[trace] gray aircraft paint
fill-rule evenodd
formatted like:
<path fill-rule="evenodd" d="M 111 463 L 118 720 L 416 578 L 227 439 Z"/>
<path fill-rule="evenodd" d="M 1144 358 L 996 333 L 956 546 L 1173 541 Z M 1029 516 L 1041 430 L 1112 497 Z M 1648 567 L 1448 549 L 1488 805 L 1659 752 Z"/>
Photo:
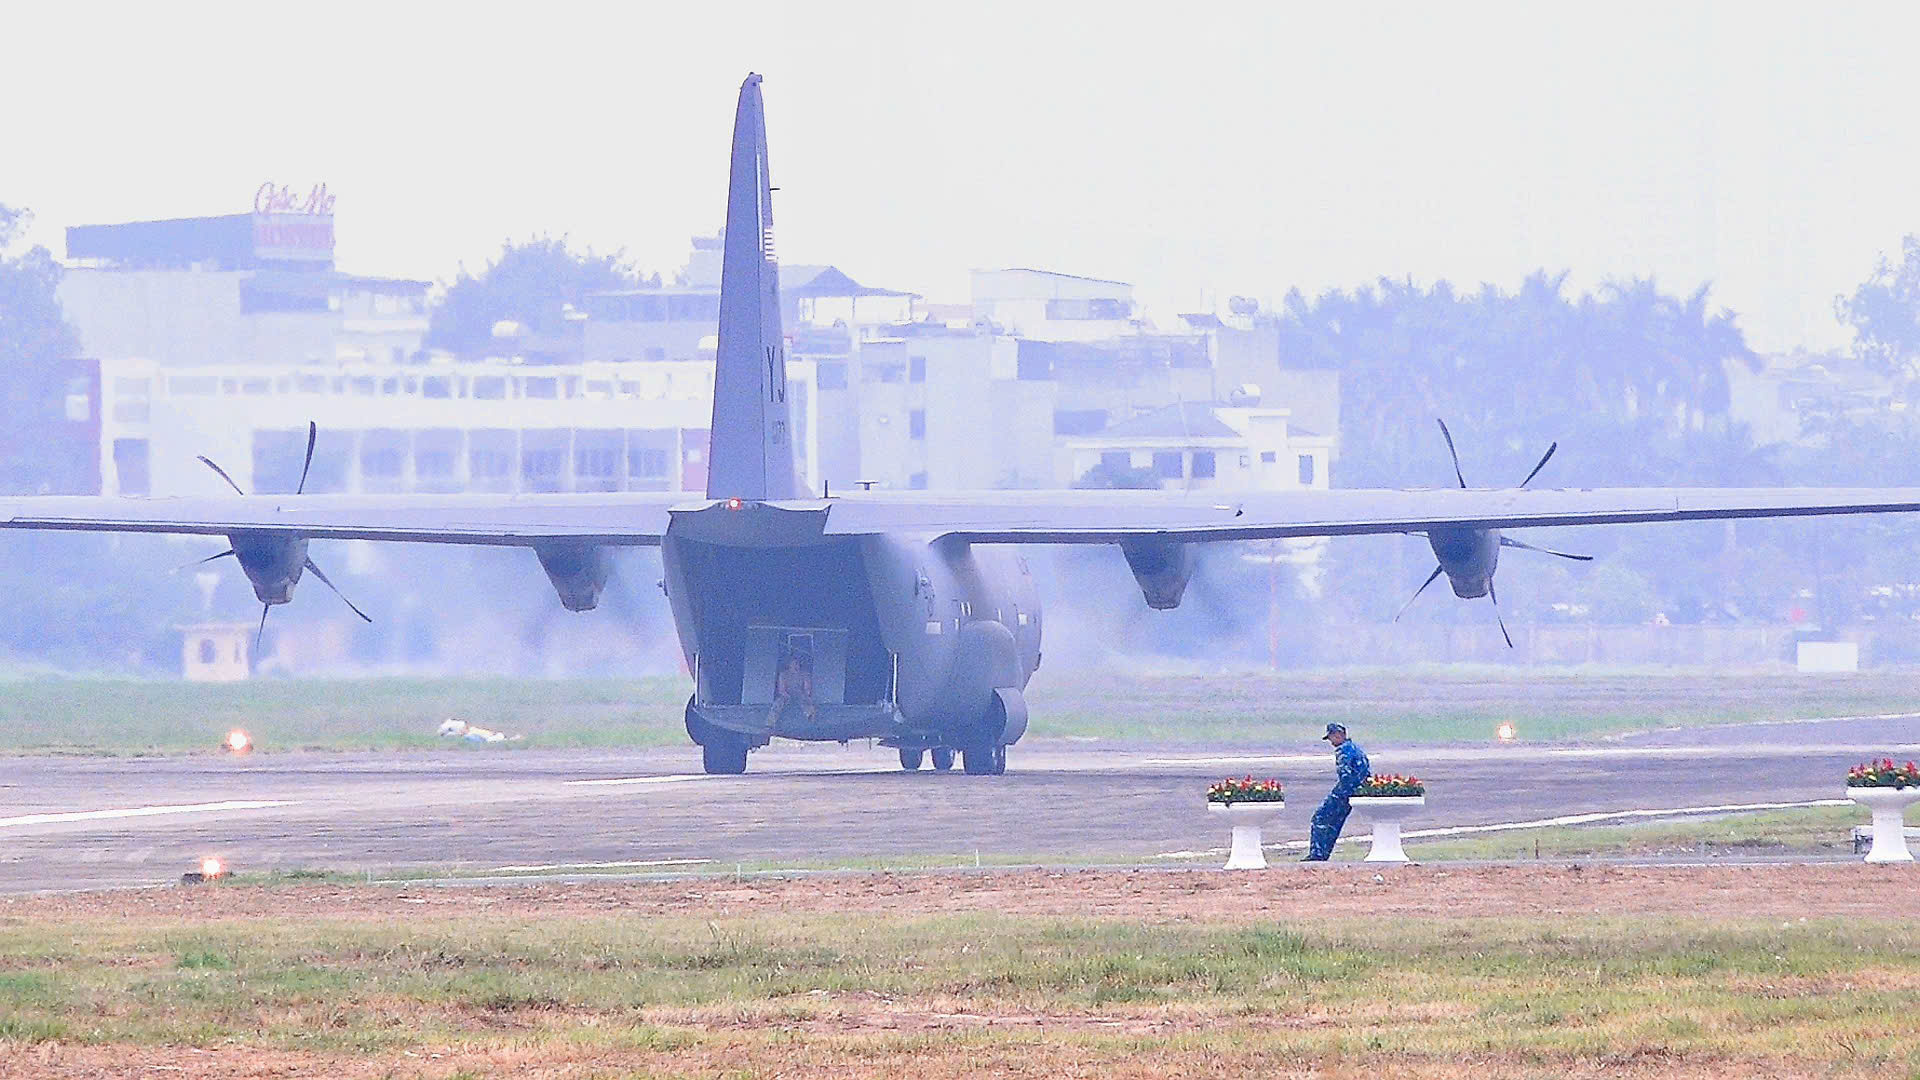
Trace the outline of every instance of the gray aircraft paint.
<path fill-rule="evenodd" d="M 740 89 L 733 136 L 724 244 L 708 486 L 710 498 L 792 499 L 796 493 L 775 245 L 760 75 L 749 75 Z"/>

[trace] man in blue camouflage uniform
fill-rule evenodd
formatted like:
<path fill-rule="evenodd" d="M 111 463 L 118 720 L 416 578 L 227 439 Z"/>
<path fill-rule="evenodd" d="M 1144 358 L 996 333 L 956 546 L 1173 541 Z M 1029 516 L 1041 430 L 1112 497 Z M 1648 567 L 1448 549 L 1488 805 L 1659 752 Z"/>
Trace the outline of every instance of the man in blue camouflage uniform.
<path fill-rule="evenodd" d="M 1329 859 L 1336 841 L 1350 812 L 1350 798 L 1370 776 L 1370 761 L 1358 744 L 1350 740 L 1344 725 L 1329 723 L 1323 738 L 1334 746 L 1336 773 L 1336 783 L 1311 820 L 1308 853 L 1302 861 L 1324 861 Z"/>

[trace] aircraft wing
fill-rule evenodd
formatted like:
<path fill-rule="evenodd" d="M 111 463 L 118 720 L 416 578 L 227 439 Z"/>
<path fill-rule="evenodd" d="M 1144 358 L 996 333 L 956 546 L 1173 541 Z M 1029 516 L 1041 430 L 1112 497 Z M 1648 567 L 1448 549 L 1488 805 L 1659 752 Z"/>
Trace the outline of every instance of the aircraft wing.
<path fill-rule="evenodd" d="M 0 528 L 51 530 L 224 535 L 238 532 L 276 534 L 290 537 L 526 546 L 546 539 L 574 539 L 615 546 L 657 546 L 666 532 L 672 506 L 706 501 L 683 493 L 600 493 L 547 495 L 271 495 L 149 499 L 96 496 L 0 497 Z"/>
<path fill-rule="evenodd" d="M 942 536 L 980 543 L 1108 543 L 1147 537 L 1200 542 L 1417 532 L 1447 527 L 1496 528 L 1817 516 L 1920 511 L 1920 488 L 1620 489 L 1571 490 L 1342 490 L 1283 493 L 1187 494 L 1150 491 L 903 493 L 864 492 L 839 498 L 744 504 L 782 512 L 780 533 L 802 543 L 806 535 L 847 536 L 883 533 Z M 292 537 L 517 546 L 562 539 L 614 546 L 658 546 L 676 515 L 717 524 L 732 518 L 727 502 L 685 493 L 581 493 L 544 495 L 276 495 L 146 499 L 91 496 L 0 497 L 0 528 L 217 535 L 260 533 Z M 750 512 L 739 521 L 766 520 Z"/>
<path fill-rule="evenodd" d="M 809 505 L 828 507 L 825 531 L 830 534 L 927 533 L 984 543 L 1103 543 L 1150 536 L 1196 542 L 1417 532 L 1448 527 L 1499 528 L 1840 515 L 1920 511 L 1920 488 L 1620 488 L 1540 490 L 1343 490 L 1266 493 L 1177 494 L 1151 491 L 1003 492 L 961 494 L 868 492 Z"/>

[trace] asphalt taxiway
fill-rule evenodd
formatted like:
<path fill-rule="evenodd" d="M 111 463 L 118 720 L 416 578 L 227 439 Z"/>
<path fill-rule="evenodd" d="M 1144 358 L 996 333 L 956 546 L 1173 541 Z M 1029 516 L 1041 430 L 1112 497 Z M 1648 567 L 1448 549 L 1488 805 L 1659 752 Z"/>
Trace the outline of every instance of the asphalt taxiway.
<path fill-rule="evenodd" d="M 1125 862 L 1219 846 L 1224 837 L 1200 812 L 1201 789 L 1223 775 L 1278 776 L 1291 793 L 1274 840 L 1298 835 L 1331 781 L 1330 754 L 1316 746 L 1276 747 L 1274 752 L 1117 749 L 1038 739 L 1013 748 L 1004 777 L 902 771 L 892 750 L 867 746 L 780 745 L 754 753 L 745 777 L 701 776 L 693 748 L 617 752 L 460 747 L 428 752 L 215 754 L 163 757 L 21 756 L 0 759 L 0 892 L 135 886 L 169 882 L 210 854 L 237 870 L 315 869 L 380 875 L 404 870 L 491 871 L 504 867 L 567 870 L 608 865 L 660 870 L 833 863 L 918 856 L 1055 859 L 1088 856 Z M 1661 732 L 1583 744 L 1426 747 L 1367 746 L 1376 771 L 1413 772 L 1430 783 L 1428 806 L 1414 829 L 1510 825 L 1581 815 L 1808 802 L 1842 798 L 1845 768 L 1869 756 L 1920 757 L 1920 715 L 1828 719 Z"/>

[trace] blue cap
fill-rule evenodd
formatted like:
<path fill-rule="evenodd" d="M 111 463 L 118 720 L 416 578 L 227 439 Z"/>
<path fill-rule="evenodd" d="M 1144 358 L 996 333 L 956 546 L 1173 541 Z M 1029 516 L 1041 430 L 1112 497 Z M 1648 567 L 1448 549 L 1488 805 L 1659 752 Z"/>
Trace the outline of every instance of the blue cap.
<path fill-rule="evenodd" d="M 1336 723 L 1329 723 L 1326 728 L 1326 733 L 1322 736 L 1323 740 L 1329 739 L 1336 732 L 1344 735 L 1348 732 L 1344 725 Z"/>

